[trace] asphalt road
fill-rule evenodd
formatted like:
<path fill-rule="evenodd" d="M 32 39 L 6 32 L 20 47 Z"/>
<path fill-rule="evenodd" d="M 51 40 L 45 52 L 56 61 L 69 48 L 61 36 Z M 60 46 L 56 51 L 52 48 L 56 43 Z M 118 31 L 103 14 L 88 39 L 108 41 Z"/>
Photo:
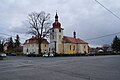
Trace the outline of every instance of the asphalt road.
<path fill-rule="evenodd" d="M 36 57 L 17 57 L 19 56 L 13 57 L 7 57 L 6 59 L 2 60 L 0 60 L 0 80 L 120 80 L 120 55 L 116 55 L 118 56 L 97 56 L 79 57 L 52 57 L 48 58 Z"/>

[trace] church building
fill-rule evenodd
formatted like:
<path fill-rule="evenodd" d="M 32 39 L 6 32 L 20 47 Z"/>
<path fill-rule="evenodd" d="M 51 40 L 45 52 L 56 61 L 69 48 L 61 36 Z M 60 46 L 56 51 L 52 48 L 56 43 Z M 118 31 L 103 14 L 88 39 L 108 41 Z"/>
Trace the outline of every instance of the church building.
<path fill-rule="evenodd" d="M 73 33 L 73 37 L 65 36 L 63 34 L 64 29 L 61 27 L 61 24 L 58 20 L 58 14 L 56 13 L 55 17 L 55 21 L 52 25 L 52 28 L 50 30 L 50 34 L 51 32 L 50 37 L 50 46 L 49 44 L 50 48 L 50 52 L 52 53 L 65 54 L 69 54 L 84 53 L 88 53 L 88 43 L 84 41 L 79 38 L 76 38 L 76 34 L 75 30 Z"/>
<path fill-rule="evenodd" d="M 73 35 L 73 37 L 65 36 L 63 34 L 64 29 L 61 27 L 61 24 L 58 20 L 58 15 L 56 12 L 55 19 L 55 20 L 53 24 L 52 23 L 52 28 L 50 28 L 50 42 L 47 41 L 47 39 L 44 39 L 42 42 L 42 43 L 41 47 L 42 53 L 48 53 L 46 54 L 51 53 L 55 54 L 53 53 L 62 54 L 77 54 L 81 53 L 85 54 L 83 53 L 88 53 L 88 43 L 84 41 L 79 38 L 76 37 L 76 33 L 74 30 Z M 29 53 L 33 53 L 38 54 L 38 38 L 34 36 L 32 36 L 32 38 L 26 40 L 23 46 L 23 53 L 25 54 Z"/>

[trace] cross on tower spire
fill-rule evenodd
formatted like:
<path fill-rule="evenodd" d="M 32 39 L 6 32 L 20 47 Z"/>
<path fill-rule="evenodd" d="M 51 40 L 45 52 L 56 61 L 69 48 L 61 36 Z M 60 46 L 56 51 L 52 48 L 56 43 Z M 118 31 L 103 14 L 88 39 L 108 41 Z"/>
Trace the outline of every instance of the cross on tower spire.
<path fill-rule="evenodd" d="M 56 9 L 55 21 L 58 21 L 58 18 L 57 11 Z"/>

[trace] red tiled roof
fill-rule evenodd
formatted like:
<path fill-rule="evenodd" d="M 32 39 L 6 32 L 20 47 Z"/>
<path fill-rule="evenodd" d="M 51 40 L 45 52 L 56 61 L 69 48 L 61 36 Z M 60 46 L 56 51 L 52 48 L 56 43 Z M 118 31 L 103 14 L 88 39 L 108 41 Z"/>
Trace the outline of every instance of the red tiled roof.
<path fill-rule="evenodd" d="M 55 28 L 63 30 L 63 28 L 61 28 L 61 24 L 57 21 L 55 21 L 52 25 L 54 26 L 50 29 L 54 29 Z"/>
<path fill-rule="evenodd" d="M 24 44 L 27 44 L 38 43 L 38 38 L 35 36 L 36 37 L 32 36 L 32 38 L 26 40 Z M 46 40 L 48 39 L 43 39 L 42 44 L 48 44 L 50 43 Z"/>
<path fill-rule="evenodd" d="M 82 44 L 88 44 L 88 43 L 84 41 L 79 38 L 74 38 L 66 36 L 63 36 L 63 40 L 67 43 L 71 43 Z"/>
<path fill-rule="evenodd" d="M 61 24 L 57 21 L 56 20 L 53 24 L 53 28 L 61 28 Z"/>

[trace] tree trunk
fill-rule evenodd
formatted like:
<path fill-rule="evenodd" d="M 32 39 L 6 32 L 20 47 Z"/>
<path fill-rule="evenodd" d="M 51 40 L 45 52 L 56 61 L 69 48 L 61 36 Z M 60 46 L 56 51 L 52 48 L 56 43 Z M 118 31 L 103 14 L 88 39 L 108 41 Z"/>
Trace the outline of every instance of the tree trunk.
<path fill-rule="evenodd" d="M 39 38 L 38 39 L 38 51 L 40 56 L 42 56 L 41 47 L 42 40 Z"/>
<path fill-rule="evenodd" d="M 38 46 L 39 46 L 38 50 L 39 48 L 39 55 L 42 56 L 41 48 L 41 44 L 40 42 Z"/>

